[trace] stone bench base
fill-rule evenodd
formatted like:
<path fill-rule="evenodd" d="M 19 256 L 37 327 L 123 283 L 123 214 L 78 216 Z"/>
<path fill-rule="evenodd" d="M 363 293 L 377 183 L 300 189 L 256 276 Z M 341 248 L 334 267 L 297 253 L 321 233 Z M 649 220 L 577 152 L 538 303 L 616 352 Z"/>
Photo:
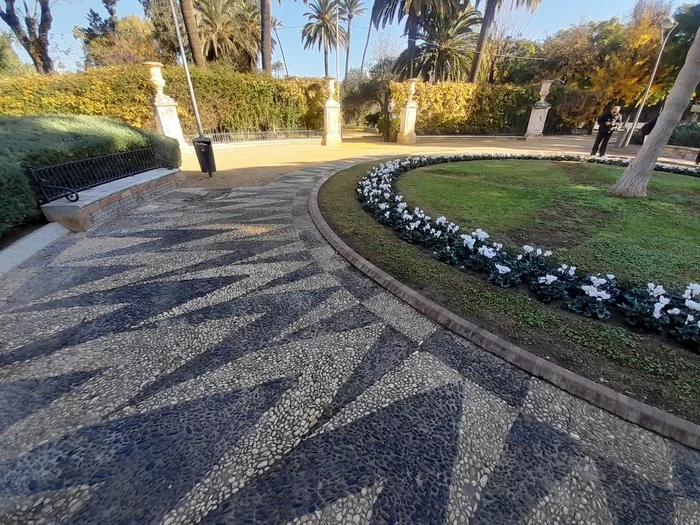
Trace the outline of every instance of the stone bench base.
<path fill-rule="evenodd" d="M 84 231 L 104 220 L 128 211 L 142 205 L 145 201 L 153 199 L 179 186 L 185 178 L 179 169 L 154 169 L 146 172 L 108 183 L 86 190 L 79 192 L 79 200 L 75 202 L 70 202 L 63 198 L 41 206 L 41 210 L 49 221 L 58 223 L 74 232 Z"/>

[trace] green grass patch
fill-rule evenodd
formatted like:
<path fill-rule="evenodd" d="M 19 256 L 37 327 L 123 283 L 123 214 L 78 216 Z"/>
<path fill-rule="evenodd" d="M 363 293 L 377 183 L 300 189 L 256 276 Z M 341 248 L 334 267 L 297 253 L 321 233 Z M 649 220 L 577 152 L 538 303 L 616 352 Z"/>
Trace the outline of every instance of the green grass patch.
<path fill-rule="evenodd" d="M 581 317 L 532 299 L 527 294 L 514 290 L 495 287 L 479 275 L 460 271 L 436 260 L 426 250 L 401 240 L 389 229 L 379 224 L 362 209 L 355 197 L 356 184 L 376 161 L 351 168 L 336 175 L 324 184 L 319 194 L 319 205 L 326 219 L 337 234 L 357 252 L 399 280 L 458 314 L 530 351 L 591 379 L 606 384 L 619 391 L 693 421 L 700 422 L 700 357 L 670 341 L 645 333 L 638 333 L 624 327 Z M 565 168 L 555 173 L 552 178 L 563 182 L 570 176 Z M 456 205 L 450 218 L 468 224 L 456 215 L 466 212 Z M 505 173 L 494 166 L 488 168 L 496 177 L 507 177 Z M 542 202 L 547 202 L 529 187 L 522 190 Z M 673 185 L 684 186 L 687 182 L 674 179 L 668 191 L 674 192 Z M 508 224 L 507 220 L 494 214 L 493 223 Z M 540 181 L 533 180 L 533 186 L 548 190 Z M 491 199 L 500 199 L 495 188 Z M 590 182 L 580 180 L 581 186 L 591 186 Z M 431 195 L 445 194 L 442 189 Z M 446 166 L 436 166 L 429 169 L 437 170 Z M 609 172 L 605 176 L 614 177 L 614 172 Z M 410 204 L 419 204 L 409 198 Z M 541 173 L 547 172 L 543 165 Z"/>
<path fill-rule="evenodd" d="M 606 191 L 622 172 L 621 168 L 602 165 L 545 161 L 495 160 L 454 163 L 420 168 L 402 176 L 396 185 L 409 204 L 426 209 L 433 216 L 444 215 L 468 230 L 479 228 L 487 230 L 494 239 L 513 249 L 527 243 L 554 250 L 556 260 L 579 267 L 584 272 L 613 273 L 625 282 L 639 284 L 654 282 L 683 289 L 688 282 L 696 282 L 700 274 L 700 179 L 682 175 L 655 173 L 649 188 L 650 197 L 642 199 L 625 199 L 608 195 Z"/>

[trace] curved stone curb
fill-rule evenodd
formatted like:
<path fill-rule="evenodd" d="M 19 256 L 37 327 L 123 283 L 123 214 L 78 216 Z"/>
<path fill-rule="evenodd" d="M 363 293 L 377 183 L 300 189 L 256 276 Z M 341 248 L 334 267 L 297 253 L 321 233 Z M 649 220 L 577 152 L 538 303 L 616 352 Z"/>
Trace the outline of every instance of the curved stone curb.
<path fill-rule="evenodd" d="M 308 197 L 308 208 L 312 220 L 321 234 L 341 256 L 375 282 L 435 322 L 536 377 L 542 378 L 565 391 L 589 402 L 625 420 L 691 447 L 700 450 L 700 426 L 669 413 L 636 400 L 568 370 L 533 354 L 460 317 L 403 284 L 356 253 L 332 230 L 323 217 L 318 206 L 318 193 L 324 182 L 341 171 L 361 163 L 357 162 L 334 171 L 320 180 Z"/>

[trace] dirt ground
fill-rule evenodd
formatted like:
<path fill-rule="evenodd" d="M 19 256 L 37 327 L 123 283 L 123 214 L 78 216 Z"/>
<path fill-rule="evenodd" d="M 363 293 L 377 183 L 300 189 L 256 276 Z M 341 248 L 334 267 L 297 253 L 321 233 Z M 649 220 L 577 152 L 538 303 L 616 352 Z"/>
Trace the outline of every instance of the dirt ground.
<path fill-rule="evenodd" d="M 440 154 L 469 151 L 478 152 L 510 152 L 589 153 L 595 137 L 589 136 L 552 136 L 533 141 L 499 138 L 430 138 L 413 145 L 403 145 L 383 142 L 379 135 L 353 130 L 344 130 L 343 145 L 333 147 L 326 147 L 308 142 L 289 142 L 231 146 L 226 150 L 214 150 L 218 171 L 211 178 L 200 172 L 195 155 L 184 155 L 182 169 L 187 177 L 187 185 L 211 188 L 229 188 L 241 186 L 255 186 L 268 183 L 289 172 L 313 165 L 332 162 L 337 160 L 362 157 L 384 157 L 393 155 Z M 630 146 L 622 151 L 610 146 L 608 153 L 611 156 L 629 157 L 637 153 L 639 146 Z M 693 165 L 691 161 L 667 158 L 661 160 Z"/>

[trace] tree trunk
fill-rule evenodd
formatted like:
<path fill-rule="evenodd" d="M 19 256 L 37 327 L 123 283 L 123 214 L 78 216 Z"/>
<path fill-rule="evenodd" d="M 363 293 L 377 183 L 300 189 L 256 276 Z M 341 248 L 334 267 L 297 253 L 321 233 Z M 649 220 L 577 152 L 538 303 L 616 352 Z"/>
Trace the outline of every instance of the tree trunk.
<path fill-rule="evenodd" d="M 668 142 L 676 126 L 679 122 L 696 88 L 700 82 L 700 30 L 699 30 L 688 53 L 684 64 L 666 101 L 662 111 L 653 130 L 639 152 L 616 183 L 608 190 L 611 194 L 628 197 L 642 197 L 646 196 L 648 184 L 657 160 L 664 147 Z"/>
<path fill-rule="evenodd" d="M 204 67 L 206 64 L 204 56 L 196 22 L 193 1 L 191 0 L 180 0 L 181 10 L 184 24 L 188 39 L 190 49 L 194 63 L 197 67 Z M 187 58 L 183 57 L 183 61 Z"/>
<path fill-rule="evenodd" d="M 283 47 L 276 28 L 274 28 L 275 35 L 278 45 L 279 45 L 282 58 L 285 69 L 286 77 L 289 77 L 289 73 L 288 69 L 285 55 L 283 49 Z"/>
<path fill-rule="evenodd" d="M 470 76 L 470 82 L 474 83 L 477 82 L 482 60 L 483 52 L 489 36 L 490 29 L 495 17 L 497 4 L 496 0 L 486 0 L 485 12 L 482 21 L 481 29 L 474 56 Z"/>
<path fill-rule="evenodd" d="M 367 37 L 363 52 L 361 64 L 360 69 L 360 73 L 363 74 L 364 70 L 365 61 L 367 50 L 369 45 L 372 26 L 372 22 L 370 20 Z"/>
<path fill-rule="evenodd" d="M 351 32 L 352 20 L 352 15 L 348 15 L 347 33 L 346 54 L 344 81 L 346 81 L 348 77 L 349 72 L 350 56 Z"/>
<path fill-rule="evenodd" d="M 329 50 L 328 43 L 324 38 L 324 66 L 325 76 L 329 78 Z"/>
<path fill-rule="evenodd" d="M 260 0 L 260 10 L 261 22 L 260 26 L 261 34 L 261 44 L 262 66 L 263 72 L 270 76 L 272 72 L 272 50 L 271 27 L 271 0 Z"/>
<path fill-rule="evenodd" d="M 414 66 L 416 51 L 416 42 L 418 31 L 418 17 L 412 6 L 408 14 L 407 24 L 408 36 L 408 57 L 409 63 L 408 74 L 408 78 L 414 78 Z"/>
<path fill-rule="evenodd" d="M 6 23 L 30 57 L 37 72 L 45 74 L 53 72 L 53 63 L 49 51 L 49 32 L 52 25 L 53 19 L 49 0 L 38 0 L 39 14 L 25 13 L 24 20 L 26 26 L 25 30 L 15 8 L 15 0 L 5 0 L 6 10 L 0 9 L 0 19 Z"/>

